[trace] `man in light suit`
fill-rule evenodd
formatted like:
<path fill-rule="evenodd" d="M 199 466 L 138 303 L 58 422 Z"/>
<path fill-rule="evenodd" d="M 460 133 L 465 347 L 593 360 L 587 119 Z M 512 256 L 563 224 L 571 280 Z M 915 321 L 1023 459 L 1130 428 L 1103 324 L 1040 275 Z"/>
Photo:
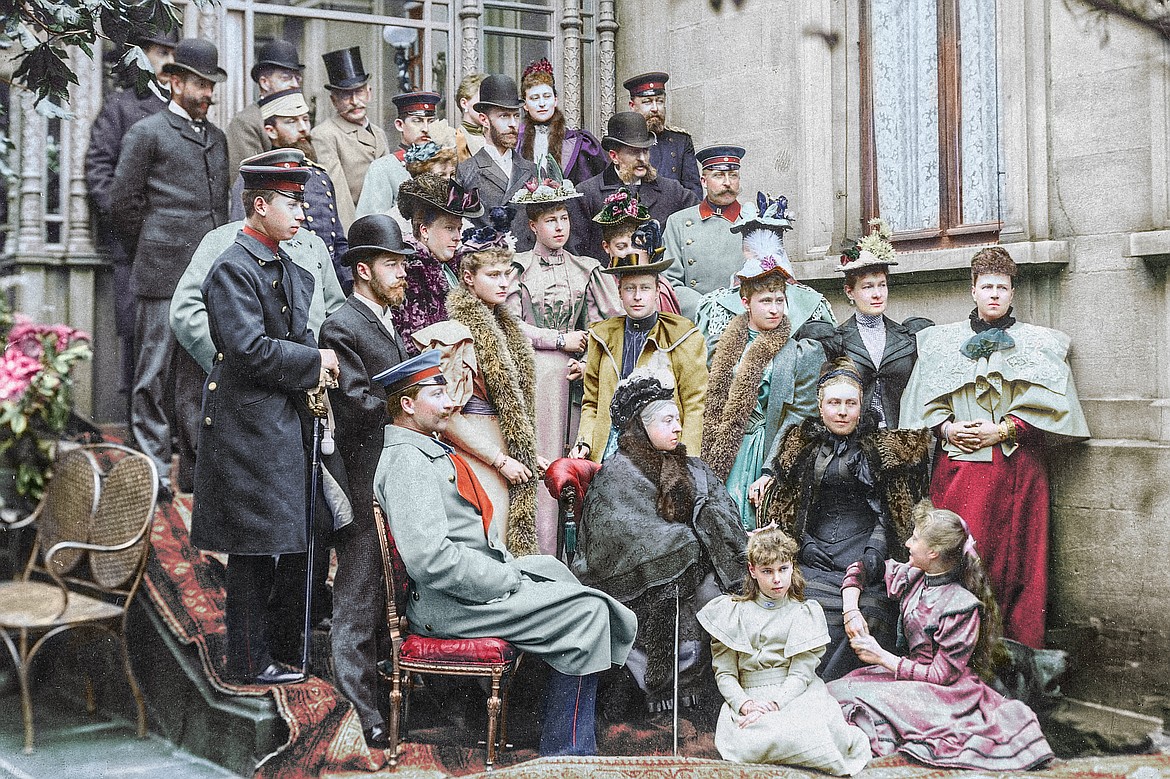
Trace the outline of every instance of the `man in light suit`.
<path fill-rule="evenodd" d="M 370 75 L 365 72 L 362 64 L 360 47 L 356 47 L 329 52 L 323 55 L 329 80 L 325 85 L 336 113 L 313 128 L 311 134 L 317 162 L 325 167 L 337 191 L 337 210 L 343 229 L 347 230 L 355 219 L 356 205 L 361 195 L 367 170 L 373 161 L 389 153 L 388 141 L 383 129 L 370 121 L 367 110 L 371 97 Z"/>
<path fill-rule="evenodd" d="M 244 159 L 274 148 L 272 140 L 266 132 L 259 101 L 273 94 L 287 90 L 301 88 L 304 65 L 300 63 L 296 46 L 288 41 L 277 39 L 263 43 L 257 54 L 257 61 L 251 71 L 251 79 L 258 85 L 259 91 L 258 101 L 249 104 L 232 118 L 227 129 L 229 152 L 229 167 L 232 172 L 237 170 Z"/>
<path fill-rule="evenodd" d="M 526 182 L 536 176 L 536 165 L 516 153 L 520 112 L 523 104 L 514 79 L 501 75 L 490 75 L 480 85 L 480 100 L 473 107 L 484 116 L 485 146 L 469 159 L 459 164 L 456 177 L 465 189 L 477 188 L 485 213 L 472 221 L 478 226 L 489 226 L 489 213 L 493 207 L 505 205 Z M 523 209 L 517 209 L 510 229 L 516 240 L 516 251 L 523 252 L 533 248 L 535 239 L 527 224 L 527 217 Z"/>
<path fill-rule="evenodd" d="M 164 398 L 174 389 L 174 418 L 180 444 L 179 489 L 189 491 L 193 488 L 195 449 L 199 429 L 202 374 L 198 366 L 178 347 L 169 327 L 169 307 L 174 290 L 200 240 L 207 232 L 227 222 L 229 189 L 226 134 L 205 119 L 215 85 L 228 77 L 218 64 L 218 51 L 212 43 L 190 37 L 177 44 L 173 61 L 162 68 L 171 78 L 171 98 L 166 109 L 137 123 L 127 133 L 115 173 L 111 216 L 128 234 L 140 234 L 132 267 L 137 296 L 135 381 L 131 401 L 131 431 L 137 446 L 155 462 L 164 499 L 171 495 L 172 423 Z"/>

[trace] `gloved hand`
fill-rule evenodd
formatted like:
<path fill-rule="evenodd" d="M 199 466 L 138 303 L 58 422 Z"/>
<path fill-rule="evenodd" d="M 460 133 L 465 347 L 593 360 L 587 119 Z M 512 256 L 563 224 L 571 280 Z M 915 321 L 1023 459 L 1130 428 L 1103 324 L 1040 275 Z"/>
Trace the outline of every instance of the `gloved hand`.
<path fill-rule="evenodd" d="M 827 553 L 815 542 L 810 540 L 805 542 L 801 549 L 800 558 L 800 564 L 827 571 L 834 570 L 834 562 L 832 556 Z"/>

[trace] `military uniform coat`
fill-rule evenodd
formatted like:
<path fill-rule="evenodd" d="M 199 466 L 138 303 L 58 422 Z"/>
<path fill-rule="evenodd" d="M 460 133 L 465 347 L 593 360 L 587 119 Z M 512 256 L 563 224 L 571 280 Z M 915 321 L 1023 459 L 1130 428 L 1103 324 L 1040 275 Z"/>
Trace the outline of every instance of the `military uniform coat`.
<path fill-rule="evenodd" d="M 742 236 L 731 232 L 730 228 L 756 216 L 758 211 L 753 203 L 741 204 L 740 211 L 733 221 L 715 213 L 701 203 L 674 213 L 666 222 L 663 235 L 664 257 L 673 261 L 664 274 L 674 289 L 683 315 L 695 321 L 700 297 L 717 289 L 731 286 L 731 277 L 743 267 Z"/>
<path fill-rule="evenodd" d="M 228 143 L 229 169 L 233 174 L 240 168 L 242 160 L 271 149 L 272 144 L 265 131 L 261 112 L 258 103 L 254 102 L 249 104 L 230 120 L 226 133 Z"/>
<path fill-rule="evenodd" d="M 389 152 L 387 137 L 383 130 L 371 122 L 365 127 L 360 127 L 335 114 L 312 129 L 313 146 L 318 161 L 327 171 L 336 189 L 338 214 L 344 231 L 348 231 L 349 227 L 355 219 L 356 204 L 360 199 L 367 171 L 373 160 L 386 156 Z"/>
<path fill-rule="evenodd" d="M 167 109 L 138 122 L 127 132 L 115 174 L 113 189 L 112 213 L 116 224 L 132 233 L 136 232 L 134 225 L 141 225 L 134 261 L 134 279 L 139 298 L 167 299 L 171 297 L 196 248 L 207 232 L 228 222 L 228 196 L 230 180 L 227 174 L 227 146 L 225 134 L 208 120 L 199 132 L 190 122 Z"/>
<path fill-rule="evenodd" d="M 692 137 L 685 131 L 669 127 L 656 134 L 657 143 L 650 148 L 649 160 L 660 176 L 675 180 L 699 199 L 704 195 Z"/>
<path fill-rule="evenodd" d="M 275 254 L 257 239 L 240 232 L 234 244 L 216 260 L 202 286 L 212 338 L 219 352 L 204 389 L 203 420 L 196 464 L 191 540 L 196 548 L 228 554 L 273 555 L 303 552 L 307 549 L 305 512 L 307 479 L 305 439 L 302 424 L 305 411 L 305 391 L 317 386 L 322 361 L 314 337 L 308 328 L 308 311 L 314 278 L 281 252 Z"/>
<path fill-rule="evenodd" d="M 361 196 L 356 207 L 356 218 L 372 214 L 390 214 L 396 205 L 399 187 L 411 177 L 404 164 L 394 153 L 375 160 L 369 167 Z"/>
<path fill-rule="evenodd" d="M 577 189 L 584 196 L 567 201 L 571 224 L 571 234 L 565 249 L 574 254 L 593 257 L 603 262 L 608 259 L 602 249 L 602 226 L 592 220 L 594 216 L 602 211 L 605 199 L 616 192 L 624 185 L 618 177 L 615 169 L 611 164 L 600 174 L 583 182 Z M 631 187 L 641 202 L 649 211 L 651 216 L 665 226 L 669 217 L 676 212 L 697 204 L 699 197 L 674 180 L 660 176 L 653 181 L 644 183 L 638 187 Z"/>
<path fill-rule="evenodd" d="M 456 176 L 465 189 L 477 188 L 485 211 L 482 216 L 472 220 L 477 227 L 490 225 L 489 214 L 492 207 L 505 205 L 519 189 L 537 173 L 535 164 L 525 159 L 513 150 L 513 164 L 511 177 L 506 179 L 503 171 L 493 160 L 486 150 L 481 148 L 474 156 L 458 165 Z M 516 214 L 512 222 L 511 230 L 516 240 L 516 251 L 521 252 L 531 250 L 536 242 L 534 236 L 528 225 L 526 210 L 522 207 L 516 207 Z"/>
<path fill-rule="evenodd" d="M 608 595 L 582 585 L 558 559 L 541 554 L 514 558 L 501 543 L 494 523 L 486 532 L 479 509 L 462 496 L 450 450 L 435 439 L 393 424 L 386 427 L 382 454 L 375 480 L 375 497 L 386 514 L 398 550 L 409 576 L 410 596 L 406 610 L 412 633 L 443 638 L 499 637 L 536 656 L 564 675 L 583 676 L 625 663 L 636 634 L 637 622 L 632 612 Z"/>

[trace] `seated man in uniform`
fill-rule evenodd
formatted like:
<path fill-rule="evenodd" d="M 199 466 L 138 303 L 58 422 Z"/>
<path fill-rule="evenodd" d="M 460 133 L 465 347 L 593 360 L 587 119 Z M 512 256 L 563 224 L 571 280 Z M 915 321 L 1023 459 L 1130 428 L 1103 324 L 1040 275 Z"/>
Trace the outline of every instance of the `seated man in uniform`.
<path fill-rule="evenodd" d="M 598 674 L 626 661 L 638 627 L 632 612 L 607 595 L 579 584 L 570 571 L 554 557 L 534 554 L 515 559 L 505 548 L 492 521 L 492 505 L 468 463 L 435 436 L 443 432 L 456 409 L 445 388 L 438 351 L 427 351 L 372 378 L 386 387 L 388 412 L 393 422 L 385 428 L 383 449 L 374 480 L 374 496 L 384 511 L 409 578 L 412 594 L 406 614 L 414 632 L 440 638 L 499 637 L 550 665 L 540 755 L 596 754 L 595 708 Z"/>

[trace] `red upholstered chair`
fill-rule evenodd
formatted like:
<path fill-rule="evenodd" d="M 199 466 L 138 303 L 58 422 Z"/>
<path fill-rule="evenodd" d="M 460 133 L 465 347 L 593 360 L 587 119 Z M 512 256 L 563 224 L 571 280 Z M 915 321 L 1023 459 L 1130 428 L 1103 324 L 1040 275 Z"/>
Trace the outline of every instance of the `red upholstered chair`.
<path fill-rule="evenodd" d="M 576 552 L 578 523 L 586 491 L 593 477 L 602 466 L 588 459 L 560 458 L 551 463 L 544 476 L 544 482 L 553 498 L 559 503 L 558 534 L 556 553 L 558 557 L 563 555 L 567 564 L 571 565 Z"/>
<path fill-rule="evenodd" d="M 397 765 L 400 734 L 406 734 L 405 707 L 413 686 L 412 674 L 428 674 L 483 677 L 490 679 L 491 691 L 487 704 L 488 721 L 486 769 L 492 770 L 497 749 L 506 747 L 506 706 L 511 683 L 524 655 L 507 641 L 497 638 L 463 639 L 440 639 L 410 634 L 405 615 L 408 592 L 407 576 L 383 511 L 375 499 L 374 510 L 385 575 L 387 621 L 392 644 L 391 659 L 379 662 L 379 673 L 391 682 L 389 737 L 389 762 L 392 767 Z"/>

